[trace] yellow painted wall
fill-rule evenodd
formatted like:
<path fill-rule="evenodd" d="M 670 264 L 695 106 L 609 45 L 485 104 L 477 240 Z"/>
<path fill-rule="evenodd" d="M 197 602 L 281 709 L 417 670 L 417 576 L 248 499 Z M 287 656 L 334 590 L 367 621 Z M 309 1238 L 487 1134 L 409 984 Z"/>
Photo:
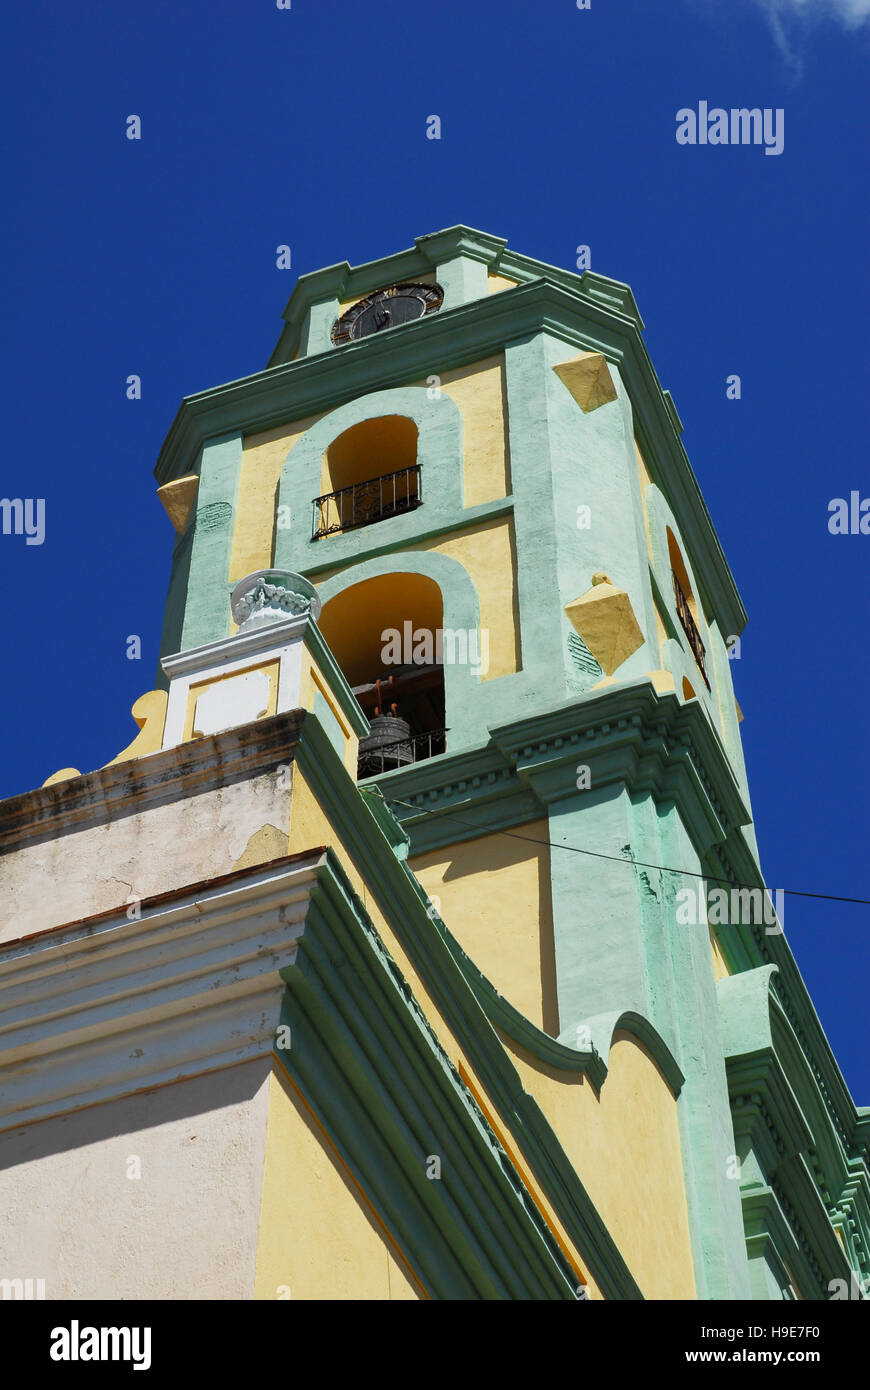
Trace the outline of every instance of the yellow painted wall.
<path fill-rule="evenodd" d="M 276 513 L 278 484 L 288 453 L 298 441 L 322 416 L 314 415 L 260 434 L 245 437 L 242 457 L 237 512 L 231 554 L 230 579 L 234 583 L 257 569 L 270 566 Z"/>
<path fill-rule="evenodd" d="M 721 949 L 716 933 L 712 927 L 708 927 L 709 932 L 713 964 L 714 980 L 717 981 L 722 978 L 728 977 L 731 973 L 723 955 Z"/>
<path fill-rule="evenodd" d="M 440 1044 L 456 1066 L 465 1070 L 479 1095 L 487 1095 L 486 1090 L 435 1004 L 397 937 L 387 922 L 366 884 L 319 804 L 299 766 L 295 764 L 293 773 L 290 836 L 288 854 L 324 845 L 332 846 L 389 952 L 414 994 Z M 587 1282 L 591 1300 L 602 1298 L 600 1290 L 590 1275 L 580 1251 L 574 1246 L 560 1222 L 545 1199 L 539 1198 L 539 1205 L 548 1223 L 569 1252 Z"/>
<path fill-rule="evenodd" d="M 491 272 L 488 274 L 488 293 L 490 294 L 499 292 L 516 287 L 518 282 Z"/>
<path fill-rule="evenodd" d="M 676 1102 L 669 1086 L 650 1053 L 630 1035 L 617 1032 L 611 1049 L 608 1074 L 599 1096 L 585 1078 L 555 1070 L 515 1044 L 498 1030 L 522 1077 L 525 1089 L 535 1097 L 558 1135 L 564 1149 L 647 1299 L 679 1300 L 696 1298 Z"/>
<path fill-rule="evenodd" d="M 276 1063 L 270 1082 L 267 1134 L 254 1295 L 257 1300 L 418 1300 L 427 1295 L 293 1083 Z"/>
<path fill-rule="evenodd" d="M 485 680 L 520 670 L 521 657 L 514 532 L 512 518 L 501 518 L 490 521 L 480 526 L 450 533 L 432 540 L 415 544 L 413 548 L 447 555 L 459 561 L 468 572 L 477 590 L 479 600 L 481 628 L 488 629 L 490 636 L 490 665 Z M 449 613 L 445 621 L 449 626 Z"/>
<path fill-rule="evenodd" d="M 502 353 L 473 365 L 445 372 L 441 378 L 442 389 L 458 406 L 463 416 L 464 506 L 471 506 L 505 497 L 511 491 L 504 376 L 504 358 Z M 245 438 L 242 459 L 237 516 L 233 536 L 230 577 L 233 582 L 271 563 L 278 484 L 287 456 L 297 442 L 323 415 L 318 414 Z M 327 462 L 323 467 L 328 481 Z M 414 384 L 425 386 L 425 380 Z"/>
<path fill-rule="evenodd" d="M 559 1034 L 549 865 L 548 824 L 544 819 L 518 827 L 518 833 L 543 842 L 539 847 L 524 841 L 493 834 L 425 854 L 412 860 L 410 865 L 430 897 L 437 898 L 441 917 L 468 955 L 508 1001 L 535 1024 L 553 1036 Z"/>
<path fill-rule="evenodd" d="M 444 372 L 439 377 L 442 391 L 454 401 L 461 412 L 463 431 L 464 506 L 469 507 L 508 496 L 511 490 L 504 355 L 499 354 L 464 367 Z M 425 387 L 426 380 L 414 383 Z"/>
<path fill-rule="evenodd" d="M 441 553 L 457 560 L 467 571 L 478 592 L 481 626 L 490 633 L 490 666 L 483 680 L 518 671 L 521 667 L 521 652 L 518 601 L 516 582 L 516 553 L 512 518 L 498 518 L 481 525 L 449 533 L 427 541 L 412 542 L 406 548 L 394 551 L 396 557 L 415 551 Z M 342 570 L 336 569 L 316 575 L 314 583 L 322 585 Z M 426 626 L 426 616 L 414 619 L 418 626 Z M 450 614 L 444 616 L 444 625 L 450 627 Z"/>
<path fill-rule="evenodd" d="M 300 706 L 309 711 L 314 709 L 316 694 L 320 693 L 326 702 L 339 727 L 344 744 L 343 761 L 351 777 L 356 780 L 359 744 L 359 737 L 351 727 L 336 698 L 326 677 L 318 664 L 306 649 L 303 653 L 303 657 L 300 684 Z"/>

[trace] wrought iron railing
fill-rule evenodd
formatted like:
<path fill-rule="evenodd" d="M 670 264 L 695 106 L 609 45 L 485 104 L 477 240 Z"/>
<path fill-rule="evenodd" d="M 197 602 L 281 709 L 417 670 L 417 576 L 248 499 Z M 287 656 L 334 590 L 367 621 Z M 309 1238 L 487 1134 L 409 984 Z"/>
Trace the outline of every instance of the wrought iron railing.
<path fill-rule="evenodd" d="M 705 667 L 706 652 L 701 636 L 685 595 L 675 572 L 673 577 L 677 612 L 697 665 L 709 690 L 710 684 Z"/>
<path fill-rule="evenodd" d="M 409 739 L 398 741 L 360 752 L 358 763 L 358 779 L 373 776 L 424 760 L 446 751 L 446 729 L 437 729 L 413 736 Z"/>
<path fill-rule="evenodd" d="M 313 499 L 313 524 L 312 539 L 317 540 L 334 533 L 342 532 L 371 524 L 414 509 L 422 504 L 421 465 L 417 464 L 337 490 Z"/>

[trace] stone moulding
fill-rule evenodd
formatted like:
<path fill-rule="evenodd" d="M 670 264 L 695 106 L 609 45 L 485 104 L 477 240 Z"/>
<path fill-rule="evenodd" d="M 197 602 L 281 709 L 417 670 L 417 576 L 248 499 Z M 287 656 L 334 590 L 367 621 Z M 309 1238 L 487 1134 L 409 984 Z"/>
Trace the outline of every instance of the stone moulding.
<path fill-rule="evenodd" d="M 0 948 L 0 1128 L 10 1128 L 272 1054 L 295 1080 L 430 1293 L 442 1298 L 576 1299 L 576 1275 L 470 1094 L 441 1048 L 331 851 L 318 848 L 144 900 L 133 922 L 121 911 L 50 931 Z M 445 1164 L 442 1182 L 426 1178 L 426 1154 L 435 1151 Z M 290 1025 L 290 1048 L 273 1045 L 281 1022 Z"/>
<path fill-rule="evenodd" d="M 645 1046 L 659 1066 L 675 1096 L 679 1095 L 685 1079 L 668 1045 L 650 1022 L 635 1011 L 619 1011 L 580 1022 L 588 1027 L 594 1044 L 587 1050 L 576 1049 L 561 1038 L 555 1039 L 540 1029 L 510 1003 L 472 961 L 440 918 L 436 918 L 437 925 L 471 989 L 490 1021 L 514 1041 L 545 1063 L 561 1071 L 586 1075 L 597 1091 L 605 1084 L 609 1068 L 607 1061 L 616 1031 L 627 1031 Z"/>
<path fill-rule="evenodd" d="M 772 1243 L 779 1257 L 800 1272 L 804 1294 L 812 1287 L 824 1298 L 831 1278 L 848 1278 L 851 1261 L 834 1233 L 833 1223 L 850 1167 L 790 1024 L 771 989 L 778 967 L 768 964 L 716 982 L 737 1152 L 754 1159 L 741 1190 L 750 1255 L 752 1240 Z M 868 1193 L 865 1174 L 864 1190 L 850 1206 L 863 1233 L 867 1231 Z M 857 1250 L 866 1250 L 863 1234 L 857 1236 Z"/>
<path fill-rule="evenodd" d="M 299 1088 L 399 1243 L 429 1294 L 440 1299 L 576 1299 L 576 1277 L 556 1240 L 432 1030 L 334 856 L 329 852 L 317 878 L 297 952 L 281 974 L 287 988 L 280 1020 L 290 1027 L 291 1047 L 275 1054 Z M 426 1175 L 427 1153 L 442 1159 L 442 1181 L 432 1182 Z"/>
<path fill-rule="evenodd" d="M 9 1128 L 269 1054 L 283 988 L 278 972 L 293 956 L 323 851 L 317 850 L 145 899 L 135 921 L 120 909 L 0 945 L 0 1127 Z"/>
<path fill-rule="evenodd" d="M 643 1295 L 538 1103 L 524 1091 L 519 1075 L 434 922 L 428 917 L 426 895 L 407 865 L 397 859 L 393 844 L 381 831 L 364 797 L 348 798 L 342 795 L 342 767 L 324 732 L 314 721 L 307 721 L 297 753 L 299 765 L 358 871 L 363 874 L 380 908 L 396 930 L 425 987 L 459 1043 L 497 1111 L 606 1299 L 640 1300 Z"/>
<path fill-rule="evenodd" d="M 358 299 L 384 286 L 435 272 L 446 262 L 459 256 L 486 264 L 490 272 L 515 280 L 517 287 L 545 276 L 555 284 L 605 305 L 613 312 L 628 318 L 642 331 L 644 324 L 629 286 L 588 270 L 579 275 L 511 250 L 504 239 L 460 224 L 451 228 L 416 238 L 414 247 L 358 266 L 341 262 L 300 277 L 282 314 L 286 324 L 268 365 L 272 367 L 293 359 L 300 342 L 303 325 L 309 309 L 326 301 L 345 301 Z"/>
<path fill-rule="evenodd" d="M 866 1170 L 870 1167 L 870 1128 L 867 1124 L 868 1107 L 856 1108 L 812 1003 L 784 933 L 767 936 L 760 925 L 740 925 L 733 927 L 732 937 L 725 938 L 728 960 L 733 973 L 740 973 L 760 965 L 775 966 L 778 972 L 771 975 L 770 988 L 780 1005 L 796 1050 L 813 1077 L 820 1103 L 845 1152 Z M 716 846 L 711 853 L 715 873 L 729 881 L 764 887 L 758 864 L 745 842 L 733 835 L 725 846 Z"/>
<path fill-rule="evenodd" d="M 697 702 L 682 704 L 673 693 L 658 694 L 647 678 L 577 697 L 545 713 L 491 728 L 491 745 L 477 754 L 448 755 L 384 775 L 376 780 L 387 799 L 417 804 L 419 812 L 397 804 L 396 813 L 411 834 L 413 855 L 467 836 L 469 827 L 481 805 L 499 801 L 523 787 L 532 795 L 525 801 L 517 798 L 494 823 L 480 816 L 481 833 L 519 823 L 519 815 L 532 820 L 553 801 L 574 794 L 575 779 L 572 771 L 580 757 L 590 766 L 593 786 L 622 783 L 632 792 L 648 791 L 661 800 L 673 799 L 681 809 L 693 839 L 702 855 L 751 820 L 719 740 Z"/>

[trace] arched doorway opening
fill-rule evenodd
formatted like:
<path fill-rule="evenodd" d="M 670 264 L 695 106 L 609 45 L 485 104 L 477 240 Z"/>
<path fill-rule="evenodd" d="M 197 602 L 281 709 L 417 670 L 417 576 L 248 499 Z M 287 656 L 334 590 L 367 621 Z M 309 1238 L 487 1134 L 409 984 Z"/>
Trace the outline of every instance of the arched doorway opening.
<path fill-rule="evenodd" d="M 441 590 L 433 580 L 415 573 L 404 572 L 373 577 L 342 591 L 326 603 L 317 623 L 372 727 L 372 735 L 361 742 L 358 776 L 363 779 L 444 753 L 447 739 L 442 642 L 443 606 Z"/>
<path fill-rule="evenodd" d="M 418 429 L 413 419 L 400 415 L 388 415 L 365 420 L 345 430 L 331 442 L 324 453 L 321 478 L 321 494 L 313 502 L 313 539 L 317 540 L 378 522 L 414 509 L 422 503 L 421 467 L 417 461 Z"/>

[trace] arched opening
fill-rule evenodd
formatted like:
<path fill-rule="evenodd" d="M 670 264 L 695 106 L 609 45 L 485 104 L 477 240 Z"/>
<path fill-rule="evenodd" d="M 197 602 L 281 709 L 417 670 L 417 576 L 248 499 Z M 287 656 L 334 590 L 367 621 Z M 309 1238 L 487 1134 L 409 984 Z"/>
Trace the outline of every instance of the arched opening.
<path fill-rule="evenodd" d="M 434 756 L 446 750 L 445 706 L 442 637 L 443 629 L 443 602 L 439 585 L 425 576 L 406 572 L 373 577 L 342 591 L 326 603 L 317 623 L 372 727 L 372 735 L 361 742 L 358 777 L 365 778 Z"/>
<path fill-rule="evenodd" d="M 696 698 L 696 693 L 690 682 L 684 677 L 682 681 L 682 692 L 685 700 Z"/>
<path fill-rule="evenodd" d="M 710 685 L 705 666 L 706 652 L 700 633 L 698 608 L 680 548 L 672 531 L 669 526 L 666 530 L 669 557 L 672 573 L 677 613 L 696 663 L 709 691 Z"/>
<path fill-rule="evenodd" d="M 347 429 L 330 443 L 323 456 L 321 480 L 322 495 L 314 499 L 313 535 L 315 540 L 375 523 L 413 509 L 422 503 L 421 468 L 417 461 L 418 431 L 416 423 L 407 416 L 389 415 L 363 421 Z"/>

